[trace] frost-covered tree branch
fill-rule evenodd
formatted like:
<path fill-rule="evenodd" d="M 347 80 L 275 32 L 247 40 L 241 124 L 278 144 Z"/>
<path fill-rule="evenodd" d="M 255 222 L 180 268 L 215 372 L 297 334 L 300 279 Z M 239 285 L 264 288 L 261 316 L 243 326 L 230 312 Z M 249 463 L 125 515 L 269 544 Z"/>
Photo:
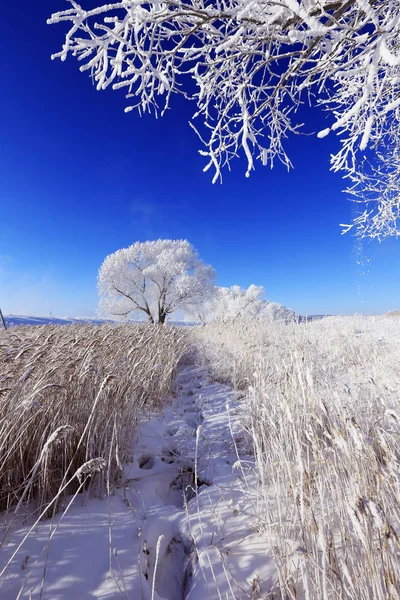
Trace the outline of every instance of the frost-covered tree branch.
<path fill-rule="evenodd" d="M 398 236 L 400 232 L 400 156 L 397 139 L 394 144 L 386 146 L 382 143 L 377 149 L 378 160 L 373 165 L 366 158 L 351 175 L 352 185 L 346 191 L 353 196 L 356 202 L 366 206 L 364 211 L 354 219 L 354 224 L 344 226 L 344 231 L 355 226 L 360 236 L 380 239 L 390 236 Z"/>
<path fill-rule="evenodd" d="M 205 169 L 214 168 L 214 181 L 221 177 L 221 171 L 243 150 L 247 160 L 247 176 L 254 168 L 255 160 L 272 167 L 277 159 L 290 168 L 291 163 L 284 146 L 286 136 L 297 132 L 301 124 L 296 119 L 296 110 L 304 100 L 329 110 L 330 127 L 317 134 L 322 138 L 333 130 L 341 136 L 341 149 L 331 158 L 331 168 L 344 174 L 356 188 L 358 201 L 369 203 L 366 211 L 355 223 L 359 235 L 383 237 L 399 233 L 398 196 L 392 187 L 388 198 L 384 182 L 393 179 L 399 159 L 398 148 L 387 156 L 385 149 L 388 142 L 397 139 L 400 116 L 400 7 L 398 0 L 220 0 L 210 3 L 205 0 L 123 0 L 86 10 L 75 1 L 70 0 L 71 8 L 54 14 L 48 23 L 68 22 L 70 27 L 61 51 L 53 56 L 65 60 L 70 52 L 82 63 L 81 70 L 88 70 L 99 90 L 109 87 L 126 90 L 130 105 L 125 110 L 166 111 L 173 93 L 179 93 L 194 101 L 196 108 L 191 124 L 204 144 Z M 382 183 L 378 188 L 374 177 L 370 182 L 364 171 L 364 152 L 369 152 L 371 162 Z M 389 227 L 386 220 L 388 212 L 392 220 Z"/>

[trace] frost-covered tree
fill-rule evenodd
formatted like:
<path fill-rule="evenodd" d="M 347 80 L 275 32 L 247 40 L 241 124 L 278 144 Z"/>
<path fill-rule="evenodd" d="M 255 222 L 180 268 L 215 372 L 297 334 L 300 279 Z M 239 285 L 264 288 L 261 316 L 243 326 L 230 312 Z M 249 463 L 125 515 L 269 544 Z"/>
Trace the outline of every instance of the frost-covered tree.
<path fill-rule="evenodd" d="M 266 301 L 258 314 L 258 318 L 265 320 L 272 321 L 283 321 L 287 323 L 291 321 L 297 321 L 300 317 L 291 309 L 286 307 L 279 303 L 275 302 L 270 302 Z"/>
<path fill-rule="evenodd" d="M 252 284 L 246 290 L 237 285 L 230 287 L 220 287 L 210 302 L 210 316 L 212 320 L 217 319 L 234 319 L 238 317 L 256 317 L 262 307 L 264 291 L 263 287 Z"/>
<path fill-rule="evenodd" d="M 164 323 L 168 315 L 191 303 L 199 303 L 205 300 L 214 287 L 215 273 L 211 266 L 205 265 L 192 245 L 186 240 L 156 240 L 158 241 L 137 242 L 127 248 L 121 249 L 106 257 L 99 271 L 98 278 L 98 286 L 100 298 L 100 313 L 121 318 L 126 318 L 135 314 L 144 314 L 151 323 Z"/>
<path fill-rule="evenodd" d="M 353 224 L 360 236 L 381 237 L 398 234 L 400 229 L 399 162 L 398 136 L 400 117 L 400 0 L 278 0 L 120 0 L 96 6 L 85 0 L 86 8 L 71 0 L 71 7 L 53 15 L 48 23 L 67 22 L 70 28 L 61 51 L 53 56 L 65 60 L 69 52 L 78 57 L 82 70 L 88 70 L 99 90 L 109 87 L 126 90 L 130 105 L 125 110 L 163 111 L 169 106 L 172 93 L 180 93 L 195 101 L 196 107 L 192 123 L 205 147 L 201 152 L 207 159 L 205 169 L 214 168 L 214 182 L 220 177 L 222 168 L 243 150 L 247 160 L 247 176 L 254 167 L 255 158 L 272 167 L 277 159 L 289 168 L 291 163 L 284 146 L 285 137 L 298 131 L 301 124 L 296 117 L 296 109 L 304 101 L 327 108 L 330 126 L 318 134 L 321 138 L 332 131 L 340 134 L 341 149 L 331 158 L 331 168 L 347 177 L 350 183 L 349 188 L 364 209 Z"/>
<path fill-rule="evenodd" d="M 264 290 L 262 286 L 257 286 L 252 284 L 246 290 L 237 285 L 230 287 L 221 287 L 215 286 L 213 291 L 205 300 L 198 303 L 193 303 L 187 306 L 186 312 L 190 317 L 200 321 L 202 324 L 216 320 L 230 320 L 239 317 L 256 317 L 264 305 L 262 298 L 264 294 Z"/>
<path fill-rule="evenodd" d="M 279 320 L 289 321 L 297 318 L 297 315 L 290 309 L 285 308 L 282 304 L 265 300 L 263 287 L 252 284 L 246 290 L 237 285 L 230 287 L 215 287 L 213 293 L 200 303 L 188 305 L 186 311 L 189 317 L 199 320 L 203 324 L 217 320 L 227 321 L 242 317 L 247 318 L 252 318 L 263 319 L 272 321 Z"/>

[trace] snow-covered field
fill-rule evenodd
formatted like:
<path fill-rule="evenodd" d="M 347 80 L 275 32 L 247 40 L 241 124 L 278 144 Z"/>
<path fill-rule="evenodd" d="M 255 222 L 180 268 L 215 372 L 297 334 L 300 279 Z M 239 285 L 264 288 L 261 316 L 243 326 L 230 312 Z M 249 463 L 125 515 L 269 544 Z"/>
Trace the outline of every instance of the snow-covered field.
<path fill-rule="evenodd" d="M 7 327 L 12 327 L 22 325 L 50 325 L 48 324 L 59 325 L 84 324 L 90 323 L 95 324 L 100 324 L 108 321 L 105 320 L 81 317 L 83 318 L 72 318 L 66 317 L 64 318 L 56 317 L 20 315 L 5 315 L 4 317 Z"/>
<path fill-rule="evenodd" d="M 121 482 L 112 491 L 110 496 L 102 500 L 89 500 L 86 495 L 79 495 L 64 517 L 62 511 L 51 521 L 42 521 L 12 559 L 0 589 L 2 600 L 14 599 L 25 584 L 21 597 L 39 598 L 43 578 L 43 597 L 55 599 L 78 598 L 164 598 L 171 600 L 186 598 L 197 600 L 208 598 L 249 597 L 253 583 L 259 577 L 267 581 L 274 572 L 272 561 L 266 558 L 264 546 L 252 526 L 255 517 L 248 493 L 254 485 L 253 460 L 248 453 L 239 419 L 240 410 L 232 390 L 227 386 L 210 382 L 206 369 L 182 365 L 177 380 L 177 393 L 170 406 L 142 426 L 135 442 L 132 462 L 125 466 Z M 2 555 L 2 566 L 13 555 L 31 526 L 29 517 L 26 524 L 21 524 L 10 533 Z M 242 453 L 240 462 L 236 452 Z"/>
<path fill-rule="evenodd" d="M 9 523 L 22 489 L 16 489 L 3 513 L 3 540 L 0 553 L 0 595 L 1 599 L 138 598 L 147 600 L 303 598 L 312 600 L 342 598 L 356 600 L 400 598 L 400 543 L 400 406 L 400 317 L 332 317 L 309 323 L 255 323 L 251 321 L 216 323 L 184 332 L 190 348 L 179 366 L 174 388 L 161 409 L 154 406 L 150 418 L 140 417 L 119 477 L 104 478 L 105 486 L 94 499 L 95 485 L 79 494 L 65 496 L 53 519 L 36 522 L 34 495 L 23 502 L 13 521 Z M 101 457 L 109 461 L 105 445 Z M 111 442 L 110 455 L 117 451 Z"/>
<path fill-rule="evenodd" d="M 83 325 L 88 324 L 95 324 L 99 325 L 105 323 L 111 323 L 115 321 L 104 319 L 97 319 L 90 317 L 82 317 L 78 318 L 66 317 L 40 316 L 18 315 L 5 315 L 4 319 L 7 327 L 13 327 L 23 325 L 68 325 L 79 324 Z M 181 321 L 175 320 L 170 323 L 179 326 L 190 326 L 194 324 L 192 321 Z"/>

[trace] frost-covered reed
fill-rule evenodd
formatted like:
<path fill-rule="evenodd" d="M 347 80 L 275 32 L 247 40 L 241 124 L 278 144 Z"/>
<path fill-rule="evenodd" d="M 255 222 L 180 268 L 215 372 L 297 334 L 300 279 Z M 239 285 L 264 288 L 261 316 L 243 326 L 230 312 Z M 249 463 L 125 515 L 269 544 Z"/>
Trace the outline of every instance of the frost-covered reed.
<path fill-rule="evenodd" d="M 267 540 L 266 553 L 274 557 L 277 571 L 274 593 L 268 582 L 261 582 L 262 590 L 277 598 L 379 600 L 400 599 L 400 319 L 392 317 L 332 317 L 304 324 L 268 324 L 237 322 L 226 325 L 211 325 L 195 332 L 212 356 L 212 364 L 224 379 L 248 389 L 247 425 L 254 447 L 257 479 L 259 483 L 255 525 Z"/>
<path fill-rule="evenodd" d="M 127 324 L 116 326 L 105 324 L 100 326 L 94 325 L 52 326 L 33 327 L 23 326 L 0 332 L 0 511 L 14 511 L 32 500 L 39 513 L 51 502 L 53 511 L 63 496 L 58 493 L 68 494 L 91 486 L 91 491 L 100 496 L 119 482 L 123 464 L 131 457 L 133 437 L 138 423 L 152 411 L 160 407 L 164 398 L 172 389 L 176 367 L 186 347 L 187 332 L 178 328 Z"/>

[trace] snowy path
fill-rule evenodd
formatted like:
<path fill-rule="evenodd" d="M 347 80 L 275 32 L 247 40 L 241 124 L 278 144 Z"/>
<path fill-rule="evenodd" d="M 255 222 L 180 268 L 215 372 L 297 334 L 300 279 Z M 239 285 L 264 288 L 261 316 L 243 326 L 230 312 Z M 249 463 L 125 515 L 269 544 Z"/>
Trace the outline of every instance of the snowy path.
<path fill-rule="evenodd" d="M 246 455 L 245 439 L 238 423 L 238 408 L 233 391 L 225 385 L 209 382 L 206 370 L 194 367 L 184 367 L 180 372 L 177 382 L 177 397 L 171 407 L 142 427 L 134 451 L 135 461 L 126 467 L 124 485 L 106 500 L 77 500 L 63 518 L 60 513 L 54 523 L 43 522 L 26 542 L 9 569 L 0 589 L 1 600 L 14 600 L 18 597 L 39 600 L 47 550 L 40 554 L 47 542 L 51 527 L 57 526 L 57 530 L 48 548 L 48 557 L 42 596 L 43 600 L 91 599 L 190 600 L 259 598 L 262 591 L 267 591 L 275 571 L 264 542 L 254 529 L 254 478 L 251 456 Z M 28 529 L 25 525 L 11 534 L 8 544 L 0 555 L 2 567 Z M 264 581 L 265 589 L 259 590 L 258 580 Z M 20 596 L 19 589 L 30 575 Z"/>

